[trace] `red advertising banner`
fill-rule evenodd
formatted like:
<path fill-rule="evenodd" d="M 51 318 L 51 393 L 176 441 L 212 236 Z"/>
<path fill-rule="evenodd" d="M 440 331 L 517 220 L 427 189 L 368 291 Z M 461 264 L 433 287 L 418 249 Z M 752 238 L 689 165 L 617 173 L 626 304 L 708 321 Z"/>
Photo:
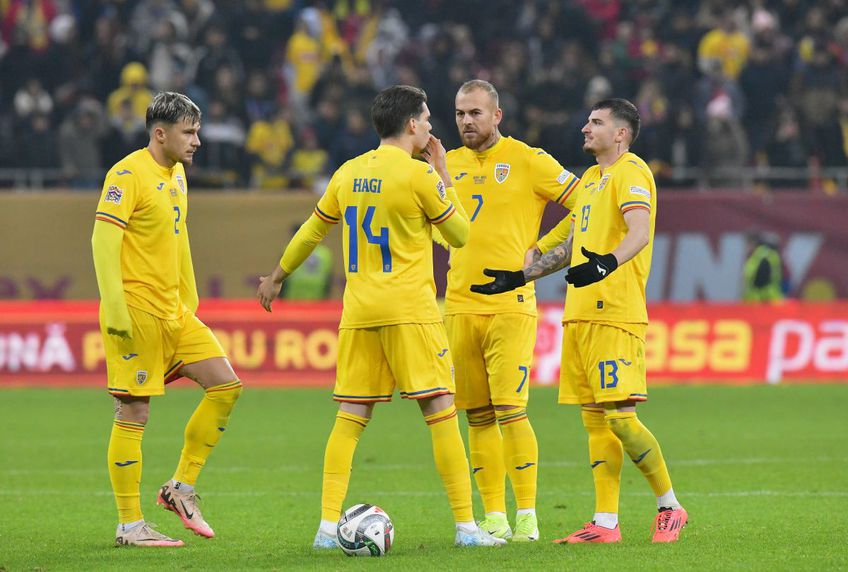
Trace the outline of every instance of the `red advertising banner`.
<path fill-rule="evenodd" d="M 646 345 L 647 369 L 651 382 L 689 383 L 848 382 L 848 302 L 820 303 L 789 302 L 777 305 L 705 304 L 655 304 L 648 307 L 651 318 Z M 338 341 L 337 326 L 341 311 L 341 302 L 297 303 L 278 302 L 271 314 L 264 312 L 255 301 L 204 300 L 199 316 L 215 331 L 241 378 L 252 385 L 329 386 L 334 380 Z M 97 302 L 0 302 L 0 386 L 39 385 L 94 385 L 106 383 L 103 344 L 97 321 Z M 556 384 L 559 376 L 562 306 L 555 304 L 541 304 L 535 359 L 531 377 L 537 384 Z"/>

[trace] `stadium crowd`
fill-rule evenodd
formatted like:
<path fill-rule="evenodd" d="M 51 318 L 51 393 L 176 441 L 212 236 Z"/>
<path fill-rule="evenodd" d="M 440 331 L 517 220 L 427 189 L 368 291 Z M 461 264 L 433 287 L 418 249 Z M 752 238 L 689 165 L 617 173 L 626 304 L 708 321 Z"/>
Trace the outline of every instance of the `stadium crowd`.
<path fill-rule="evenodd" d="M 322 177 L 348 159 L 378 144 L 369 119 L 369 103 L 380 89 L 397 83 L 421 86 L 428 94 L 436 133 L 449 148 L 460 144 L 452 120 L 456 87 L 474 77 L 490 80 L 499 90 L 505 118 L 500 131 L 546 149 L 564 164 L 577 168 L 592 162 L 582 151 L 581 128 L 594 101 L 613 95 L 631 99 L 642 113 L 642 132 L 633 150 L 650 162 L 660 184 L 671 184 L 676 167 L 697 167 L 712 185 L 734 184 L 732 173 L 742 167 L 845 167 L 848 162 L 848 4 L 843 0 L 770 0 L 678 2 L 670 0 L 424 0 L 413 2 L 394 0 L 247 0 L 240 2 L 195 0 L 0 0 L 0 173 L 18 168 L 58 173 L 53 182 L 81 189 L 99 189 L 104 169 L 147 141 L 143 114 L 155 91 L 170 90 L 187 94 L 203 109 L 202 149 L 190 174 L 194 187 L 231 187 L 275 190 L 321 186 Z M 0 176 L 0 187 L 14 185 L 14 179 Z"/>

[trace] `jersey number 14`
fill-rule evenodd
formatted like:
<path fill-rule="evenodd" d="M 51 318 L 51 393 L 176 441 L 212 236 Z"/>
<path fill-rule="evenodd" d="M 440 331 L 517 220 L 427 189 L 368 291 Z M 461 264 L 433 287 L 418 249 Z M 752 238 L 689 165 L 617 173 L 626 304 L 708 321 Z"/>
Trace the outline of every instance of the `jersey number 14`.
<path fill-rule="evenodd" d="M 372 206 L 366 207 L 360 224 L 359 219 L 359 208 L 355 206 L 349 206 L 345 209 L 344 220 L 348 227 L 348 272 L 359 272 L 358 256 L 359 232 L 360 226 L 368 244 L 380 245 L 383 272 L 392 272 L 392 256 L 389 244 L 389 227 L 381 227 L 377 236 L 373 233 L 371 227 L 376 208 Z"/>

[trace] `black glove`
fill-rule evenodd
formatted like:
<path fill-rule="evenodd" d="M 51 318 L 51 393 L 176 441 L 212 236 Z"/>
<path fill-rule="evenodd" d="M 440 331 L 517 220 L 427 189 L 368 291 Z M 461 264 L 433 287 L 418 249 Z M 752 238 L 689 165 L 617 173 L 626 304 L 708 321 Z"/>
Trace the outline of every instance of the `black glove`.
<path fill-rule="evenodd" d="M 487 268 L 483 270 L 484 275 L 495 278 L 492 282 L 485 284 L 479 284 L 471 285 L 470 290 L 473 292 L 488 295 L 501 293 L 513 290 L 526 284 L 526 281 L 522 270 L 515 271 L 499 270 L 493 270 Z"/>
<path fill-rule="evenodd" d="M 618 261 L 612 253 L 600 255 L 588 250 L 581 246 L 581 251 L 586 258 L 588 258 L 588 262 L 571 267 L 568 271 L 565 278 L 567 282 L 579 288 L 599 281 L 609 276 L 618 266 Z"/>

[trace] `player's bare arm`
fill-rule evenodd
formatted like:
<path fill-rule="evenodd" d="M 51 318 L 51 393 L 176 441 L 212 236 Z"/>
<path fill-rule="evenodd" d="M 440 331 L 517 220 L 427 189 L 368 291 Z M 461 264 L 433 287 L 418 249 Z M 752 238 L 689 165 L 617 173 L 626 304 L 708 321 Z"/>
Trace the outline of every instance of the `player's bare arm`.
<path fill-rule="evenodd" d="M 649 243 L 650 231 L 650 212 L 646 209 L 638 208 L 624 213 L 624 217 L 628 230 L 625 236 L 613 252 L 606 254 L 599 254 L 582 247 L 582 253 L 589 261 L 570 268 L 566 276 L 566 281 L 576 287 L 582 287 L 600 281 L 607 277 L 622 264 L 634 257 Z"/>
<path fill-rule="evenodd" d="M 488 295 L 496 294 L 510 291 L 522 286 L 529 282 L 558 271 L 568 265 L 571 259 L 573 240 L 573 228 L 563 243 L 555 247 L 524 269 L 516 271 L 484 269 L 482 273 L 495 279 L 491 282 L 486 284 L 476 284 L 471 286 L 472 292 Z M 526 256 L 531 256 L 529 251 Z"/>

